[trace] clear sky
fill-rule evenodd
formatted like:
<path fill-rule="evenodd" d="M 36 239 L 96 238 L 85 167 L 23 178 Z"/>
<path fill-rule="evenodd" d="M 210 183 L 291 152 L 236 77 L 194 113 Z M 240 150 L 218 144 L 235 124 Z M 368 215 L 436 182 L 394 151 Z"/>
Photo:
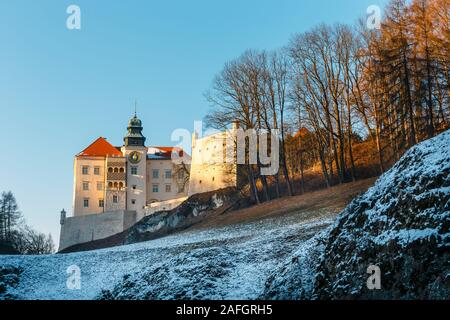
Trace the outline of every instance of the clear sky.
<path fill-rule="evenodd" d="M 353 23 L 357 18 L 365 17 L 368 5 L 378 5 L 383 8 L 388 0 L 175 0 L 171 1 L 135 0 L 126 1 L 110 0 L 0 0 L 0 132 L 2 153 L 0 159 L 0 190 L 11 190 L 15 194 L 22 212 L 28 223 L 40 231 L 52 234 L 56 243 L 59 238 L 59 211 L 64 208 L 72 215 L 73 157 L 99 136 L 104 136 L 114 145 L 122 145 L 127 122 L 133 112 L 134 99 L 138 100 L 138 116 L 143 120 L 144 130 L 149 145 L 172 145 L 171 134 L 175 128 L 193 129 L 193 120 L 202 120 L 209 107 L 203 95 L 226 62 L 238 56 L 247 49 L 275 49 L 285 45 L 294 33 L 305 31 L 320 23 Z M 67 7 L 76 3 L 81 9 L 81 30 L 66 29 Z"/>

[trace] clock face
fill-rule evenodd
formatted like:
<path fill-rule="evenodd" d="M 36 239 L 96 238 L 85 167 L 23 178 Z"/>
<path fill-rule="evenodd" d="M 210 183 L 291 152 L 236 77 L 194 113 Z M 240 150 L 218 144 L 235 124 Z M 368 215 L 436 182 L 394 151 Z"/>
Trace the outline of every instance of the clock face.
<path fill-rule="evenodd" d="M 128 157 L 130 162 L 134 164 L 136 164 L 140 162 L 141 158 L 141 154 L 139 152 L 135 151 L 134 151 L 128 155 L 130 156 Z"/>

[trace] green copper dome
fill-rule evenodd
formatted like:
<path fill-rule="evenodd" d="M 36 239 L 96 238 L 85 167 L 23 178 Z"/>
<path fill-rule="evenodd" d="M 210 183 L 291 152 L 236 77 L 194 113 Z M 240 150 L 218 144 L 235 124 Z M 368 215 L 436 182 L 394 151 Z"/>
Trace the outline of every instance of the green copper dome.
<path fill-rule="evenodd" d="M 127 129 L 127 133 L 124 139 L 125 146 L 145 146 L 145 142 L 146 138 L 143 136 L 142 132 L 143 128 L 142 126 L 142 122 L 134 113 L 134 116 L 129 120 Z"/>
<path fill-rule="evenodd" d="M 142 123 L 140 119 L 138 118 L 137 118 L 136 114 L 129 120 L 128 125 L 128 127 L 142 127 Z"/>

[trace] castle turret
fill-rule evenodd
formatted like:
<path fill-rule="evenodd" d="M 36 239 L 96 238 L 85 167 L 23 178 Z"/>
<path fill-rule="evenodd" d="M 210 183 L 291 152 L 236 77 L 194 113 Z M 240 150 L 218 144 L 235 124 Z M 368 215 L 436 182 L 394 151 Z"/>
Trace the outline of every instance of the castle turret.
<path fill-rule="evenodd" d="M 126 147 L 129 146 L 139 146 L 144 147 L 146 138 L 143 136 L 142 131 L 143 129 L 141 120 L 137 118 L 136 112 L 133 117 L 129 121 L 127 129 L 128 131 L 125 137 L 124 138 L 124 144 Z"/>
<path fill-rule="evenodd" d="M 138 218 L 142 217 L 144 213 L 144 209 L 146 205 L 146 170 L 147 148 L 145 145 L 145 138 L 142 133 L 143 128 L 142 123 L 135 113 L 133 117 L 130 119 L 127 127 L 128 131 L 124 139 L 124 145 L 122 148 L 122 154 L 126 157 L 127 167 L 126 173 L 127 179 L 127 190 L 126 209 L 138 212 Z"/>

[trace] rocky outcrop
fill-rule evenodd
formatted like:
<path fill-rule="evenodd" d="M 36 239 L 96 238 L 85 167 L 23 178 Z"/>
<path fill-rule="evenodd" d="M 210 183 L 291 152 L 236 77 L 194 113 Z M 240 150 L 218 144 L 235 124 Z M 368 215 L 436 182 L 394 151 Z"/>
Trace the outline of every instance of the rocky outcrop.
<path fill-rule="evenodd" d="M 170 211 L 158 212 L 149 216 L 145 217 L 134 226 L 128 230 L 125 242 L 127 244 L 150 240 L 178 231 L 185 229 L 201 221 L 208 215 L 213 213 L 218 214 L 222 214 L 228 211 L 237 209 L 242 207 L 247 206 L 247 201 L 241 197 L 239 192 L 234 188 L 227 188 L 220 190 L 204 193 L 194 195 L 190 197 L 178 207 Z"/>
<path fill-rule="evenodd" d="M 450 299 L 450 291 L 450 130 L 410 149 L 393 168 L 380 177 L 372 188 L 355 200 L 345 209 L 332 227 L 298 250 L 291 259 L 269 277 L 263 297 L 267 299 Z M 367 282 L 369 277 L 368 269 L 371 265 L 379 268 L 381 277 L 381 289 L 368 289 Z"/>
<path fill-rule="evenodd" d="M 193 195 L 174 210 L 157 212 L 144 218 L 128 229 L 122 232 L 106 238 L 79 244 L 61 250 L 59 253 L 65 253 L 92 250 L 117 246 L 155 239 L 190 227 L 202 221 L 207 216 L 214 214 L 223 214 L 229 211 L 243 208 L 249 206 L 249 200 L 234 188 L 229 188 L 223 189 L 200 194 Z"/>
<path fill-rule="evenodd" d="M 0 266 L 0 300 L 12 300 L 17 298 L 16 296 L 9 293 L 9 289 L 13 288 L 18 286 L 20 278 L 21 273 L 23 272 L 22 268 L 13 266 Z"/>

